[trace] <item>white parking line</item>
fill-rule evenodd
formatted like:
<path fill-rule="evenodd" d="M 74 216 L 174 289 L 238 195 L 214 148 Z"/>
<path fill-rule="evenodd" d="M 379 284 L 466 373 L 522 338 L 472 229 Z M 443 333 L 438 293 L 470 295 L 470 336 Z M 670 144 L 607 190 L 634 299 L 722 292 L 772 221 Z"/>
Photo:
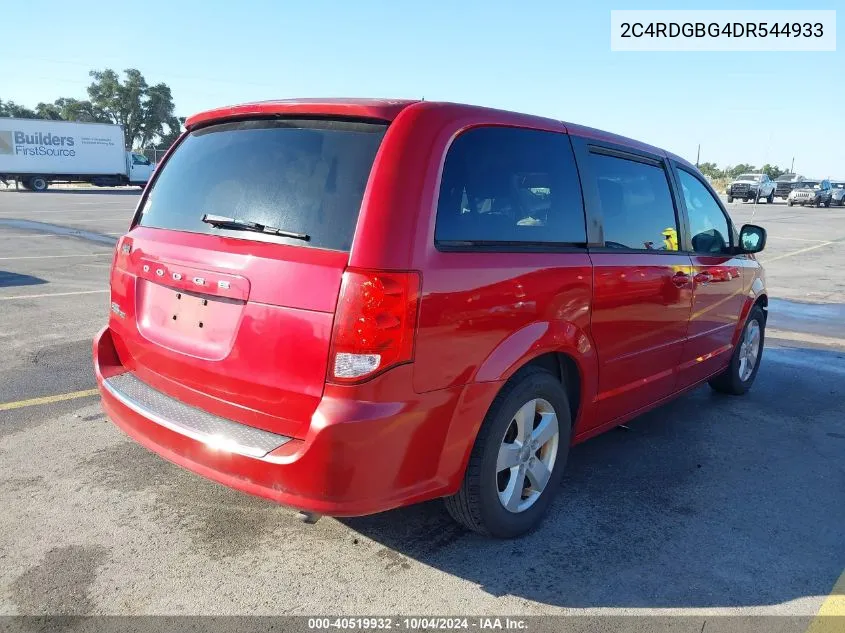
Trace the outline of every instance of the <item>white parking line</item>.
<path fill-rule="evenodd" d="M 79 291 L 53 293 L 35 294 L 11 296 L 4 296 L 0 297 L 0 301 L 9 300 L 31 299 L 38 298 L 51 297 L 92 294 L 101 294 L 109 292 L 108 288 L 101 290 Z"/>
<path fill-rule="evenodd" d="M 59 234 L 55 233 L 15 233 L 7 234 L 0 231 L 0 238 L 8 237 L 11 238 L 41 238 L 64 237 L 80 237 L 80 234 L 68 233 Z M 116 236 L 124 235 L 125 231 L 119 232 L 102 232 L 101 235 Z"/>
<path fill-rule="evenodd" d="M 35 234 L 19 233 L 7 234 L 0 231 L 0 237 L 26 238 L 56 237 L 61 236 L 57 234 Z"/>
<path fill-rule="evenodd" d="M 104 256 L 111 256 L 113 251 L 107 251 L 102 253 L 67 255 L 56 255 L 34 256 L 1 257 L 0 258 L 1 261 L 20 260 L 45 259 L 70 258 L 82 258 Z"/>

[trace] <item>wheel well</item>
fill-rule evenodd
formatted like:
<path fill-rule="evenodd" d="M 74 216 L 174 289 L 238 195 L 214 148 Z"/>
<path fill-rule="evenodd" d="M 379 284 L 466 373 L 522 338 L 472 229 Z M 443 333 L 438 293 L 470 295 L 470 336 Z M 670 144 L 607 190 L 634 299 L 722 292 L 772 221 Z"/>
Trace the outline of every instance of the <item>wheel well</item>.
<path fill-rule="evenodd" d="M 755 301 L 754 305 L 757 306 L 759 305 L 763 310 L 764 316 L 767 321 L 768 315 L 768 300 L 767 295 L 761 294 Z"/>
<path fill-rule="evenodd" d="M 581 378 L 577 365 L 572 357 L 564 353 L 551 352 L 538 356 L 526 363 L 523 367 L 537 366 L 542 367 L 557 377 L 562 383 L 567 392 L 572 424 L 574 429 L 578 411 L 580 407 L 581 385 Z"/>

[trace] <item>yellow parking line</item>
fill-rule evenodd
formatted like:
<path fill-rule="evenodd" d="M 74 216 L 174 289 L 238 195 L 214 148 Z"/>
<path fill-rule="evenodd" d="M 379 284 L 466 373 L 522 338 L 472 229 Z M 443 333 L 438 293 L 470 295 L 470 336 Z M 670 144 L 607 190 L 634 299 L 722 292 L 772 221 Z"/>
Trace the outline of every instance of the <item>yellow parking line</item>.
<path fill-rule="evenodd" d="M 92 396 L 99 394 L 97 389 L 84 390 L 36 398 L 11 402 L 0 403 L 0 411 L 4 411 L 26 407 L 47 404 L 62 401 Z"/>
<path fill-rule="evenodd" d="M 807 629 L 807 633 L 834 633 L 843 631 L 843 625 L 845 625 L 845 572 L 843 572 L 836 583 L 828 596 L 822 604 L 816 616 Z"/>
<path fill-rule="evenodd" d="M 833 241 L 826 241 L 819 244 L 770 258 L 759 258 L 760 263 L 766 264 L 796 255 L 821 248 L 836 243 Z"/>

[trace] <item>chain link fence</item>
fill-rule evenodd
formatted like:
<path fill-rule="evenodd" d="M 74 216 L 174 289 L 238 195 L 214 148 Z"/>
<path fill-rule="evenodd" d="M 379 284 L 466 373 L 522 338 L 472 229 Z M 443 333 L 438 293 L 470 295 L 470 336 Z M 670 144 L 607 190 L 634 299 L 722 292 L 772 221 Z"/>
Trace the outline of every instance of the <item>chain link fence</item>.
<path fill-rule="evenodd" d="M 157 164 L 158 162 L 163 156 L 167 150 L 165 149 L 147 148 L 140 152 L 141 153 L 154 164 Z"/>

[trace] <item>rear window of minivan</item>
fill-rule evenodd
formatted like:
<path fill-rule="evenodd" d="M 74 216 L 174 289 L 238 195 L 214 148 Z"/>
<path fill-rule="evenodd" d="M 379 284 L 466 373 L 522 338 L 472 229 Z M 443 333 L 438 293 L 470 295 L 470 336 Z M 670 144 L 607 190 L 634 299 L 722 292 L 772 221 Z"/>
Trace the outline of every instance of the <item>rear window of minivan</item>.
<path fill-rule="evenodd" d="M 376 153 L 388 125 L 379 123 L 330 120 L 273 119 L 230 122 L 204 127 L 188 134 L 165 163 L 147 195 L 139 221 L 142 226 L 345 251 L 350 249 L 363 196 Z M 205 214 L 252 222 L 308 236 L 307 240 L 255 232 L 215 227 L 202 221 Z"/>

